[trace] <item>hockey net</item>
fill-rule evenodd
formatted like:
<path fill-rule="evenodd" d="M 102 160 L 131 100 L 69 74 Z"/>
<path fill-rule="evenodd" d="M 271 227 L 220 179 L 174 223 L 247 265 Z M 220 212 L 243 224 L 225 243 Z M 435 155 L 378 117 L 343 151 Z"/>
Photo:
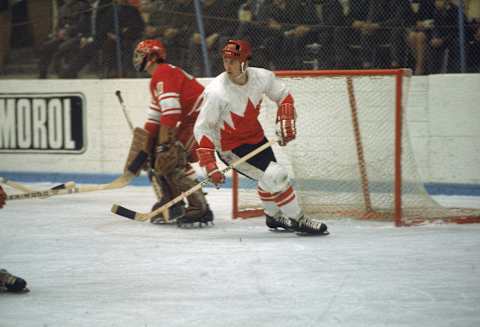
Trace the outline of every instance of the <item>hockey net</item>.
<path fill-rule="evenodd" d="M 316 218 L 346 217 L 394 221 L 397 226 L 417 224 L 435 220 L 462 223 L 480 222 L 480 210 L 441 207 L 427 192 L 419 176 L 408 134 L 405 109 L 410 79 L 410 70 L 369 70 L 349 71 L 287 71 L 276 73 L 288 86 L 294 96 L 297 110 L 297 139 L 284 147 L 275 146 L 274 150 L 279 162 L 287 167 L 294 180 L 294 184 L 300 203 L 306 214 Z M 256 183 L 233 173 L 233 218 L 246 218 L 264 215 L 255 189 Z M 275 135 L 275 123 L 276 105 L 264 98 L 260 119 L 268 137 Z"/>

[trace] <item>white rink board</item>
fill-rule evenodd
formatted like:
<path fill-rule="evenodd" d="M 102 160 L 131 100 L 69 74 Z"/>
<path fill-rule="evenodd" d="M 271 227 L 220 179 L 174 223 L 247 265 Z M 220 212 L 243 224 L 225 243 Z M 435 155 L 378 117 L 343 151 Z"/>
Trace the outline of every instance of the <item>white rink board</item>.
<path fill-rule="evenodd" d="M 426 77 L 412 77 L 407 112 L 409 131 L 416 160 L 424 182 L 461 183 L 480 184 L 480 112 L 477 107 L 480 102 L 480 74 L 471 74 L 467 75 L 434 75 Z M 83 154 L 20 154 L 0 153 L 0 171 L 9 172 L 79 173 L 92 174 L 117 174 L 122 171 L 130 141 L 130 132 L 114 93 L 117 90 L 121 90 L 134 125 L 142 127 L 145 116 L 145 110 L 149 104 L 148 79 L 125 79 L 123 80 L 3 80 L 0 84 L 0 93 L 23 92 L 37 93 L 48 92 L 71 92 L 82 93 L 86 100 L 87 119 L 86 123 L 87 149 Z M 298 104 L 301 104 L 301 95 L 297 95 Z M 201 79 L 201 83 L 208 83 L 209 79 Z"/>

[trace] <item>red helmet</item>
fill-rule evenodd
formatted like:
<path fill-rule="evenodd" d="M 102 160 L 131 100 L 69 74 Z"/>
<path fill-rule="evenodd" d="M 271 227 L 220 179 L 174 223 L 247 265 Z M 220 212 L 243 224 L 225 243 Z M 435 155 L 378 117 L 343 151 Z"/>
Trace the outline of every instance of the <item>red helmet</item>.
<path fill-rule="evenodd" d="M 139 42 L 134 51 L 133 58 L 133 64 L 135 68 L 138 72 L 143 72 L 149 66 L 158 59 L 165 61 L 166 57 L 166 48 L 160 40 L 149 39 Z"/>
<path fill-rule="evenodd" d="M 252 52 L 250 43 L 245 40 L 229 40 L 222 50 L 223 57 L 225 58 L 238 59 L 242 62 L 244 62 L 251 59 Z"/>

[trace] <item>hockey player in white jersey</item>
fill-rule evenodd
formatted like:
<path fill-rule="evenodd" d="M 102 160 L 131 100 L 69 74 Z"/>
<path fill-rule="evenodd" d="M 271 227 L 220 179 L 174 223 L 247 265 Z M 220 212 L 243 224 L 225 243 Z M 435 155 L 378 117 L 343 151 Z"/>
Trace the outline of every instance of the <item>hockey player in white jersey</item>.
<path fill-rule="evenodd" d="M 264 95 L 277 103 L 278 107 L 276 122 L 281 146 L 285 145 L 296 138 L 294 99 L 285 85 L 271 71 L 260 68 L 248 67 L 248 62 L 251 56 L 251 48 L 249 42 L 242 40 L 229 40 L 222 51 L 225 72 L 216 77 L 206 88 L 199 108 L 200 112 L 194 127 L 194 134 L 199 146 L 197 150 L 200 165 L 205 169 L 212 182 L 218 185 L 224 183 L 225 177 L 218 169 L 215 157 L 216 150 L 221 160 L 228 164 L 242 157 L 256 148 L 268 142 L 258 118 L 261 102 Z M 300 207 L 286 169 L 277 163 L 272 149 L 268 148 L 243 164 L 236 167 L 238 172 L 251 179 L 257 181 L 257 192 L 263 204 L 267 226 L 274 229 L 278 228 L 309 234 L 327 234 L 327 226 L 323 223 L 305 216 Z"/>

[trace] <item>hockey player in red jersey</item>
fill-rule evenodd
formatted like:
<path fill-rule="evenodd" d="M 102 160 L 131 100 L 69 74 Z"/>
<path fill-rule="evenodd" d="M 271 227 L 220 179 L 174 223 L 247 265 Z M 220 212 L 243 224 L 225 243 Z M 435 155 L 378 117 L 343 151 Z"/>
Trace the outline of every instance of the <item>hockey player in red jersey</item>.
<path fill-rule="evenodd" d="M 0 291 L 6 290 L 10 292 L 20 292 L 29 291 L 26 287 L 27 284 L 25 280 L 10 273 L 4 269 L 0 269 Z M 3 208 L 6 203 L 6 199 L 7 197 L 5 192 L 0 185 L 0 209 Z"/>
<path fill-rule="evenodd" d="M 154 209 L 162 205 L 186 190 L 197 184 L 195 172 L 190 163 L 198 161 L 195 150 L 197 145 L 193 136 L 193 127 L 198 114 L 194 109 L 204 88 L 195 78 L 180 68 L 166 63 L 166 50 L 163 44 L 157 40 L 144 40 L 136 46 L 133 59 L 134 66 L 138 72 L 146 72 L 151 76 L 150 85 L 151 103 L 148 109 L 148 117 L 143 129 L 137 127 L 134 132 L 134 138 L 126 166 L 130 164 L 140 149 L 150 152 L 151 164 L 154 174 L 155 182 L 160 187 L 156 191 L 159 201 L 154 205 Z M 208 205 L 202 189 L 187 197 L 188 205 L 185 210 L 183 202 L 171 208 L 169 220 L 176 220 L 178 224 L 199 222 L 206 223 L 213 221 L 213 215 Z M 161 217 L 157 217 L 151 222 L 158 222 Z"/>
<path fill-rule="evenodd" d="M 225 72 L 216 77 L 205 89 L 200 106 L 200 112 L 194 128 L 194 134 L 199 146 L 197 150 L 200 165 L 206 170 L 212 182 L 219 184 L 224 182 L 225 177 L 218 169 L 214 154 L 216 150 L 222 161 L 229 164 L 267 142 L 263 129 L 258 120 L 261 102 L 264 95 L 277 103 L 277 133 L 280 138 L 280 145 L 284 146 L 296 138 L 294 99 L 285 85 L 271 71 L 261 68 L 247 67 L 252 52 L 249 43 L 243 40 L 229 40 L 222 51 Z M 271 228 L 282 228 L 286 230 L 309 234 L 327 234 L 327 226 L 322 222 L 306 217 L 303 213 L 285 168 L 278 164 L 272 149 L 268 148 L 245 163 L 236 167 L 237 172 L 257 181 L 257 192 L 263 204 L 267 226 Z"/>

